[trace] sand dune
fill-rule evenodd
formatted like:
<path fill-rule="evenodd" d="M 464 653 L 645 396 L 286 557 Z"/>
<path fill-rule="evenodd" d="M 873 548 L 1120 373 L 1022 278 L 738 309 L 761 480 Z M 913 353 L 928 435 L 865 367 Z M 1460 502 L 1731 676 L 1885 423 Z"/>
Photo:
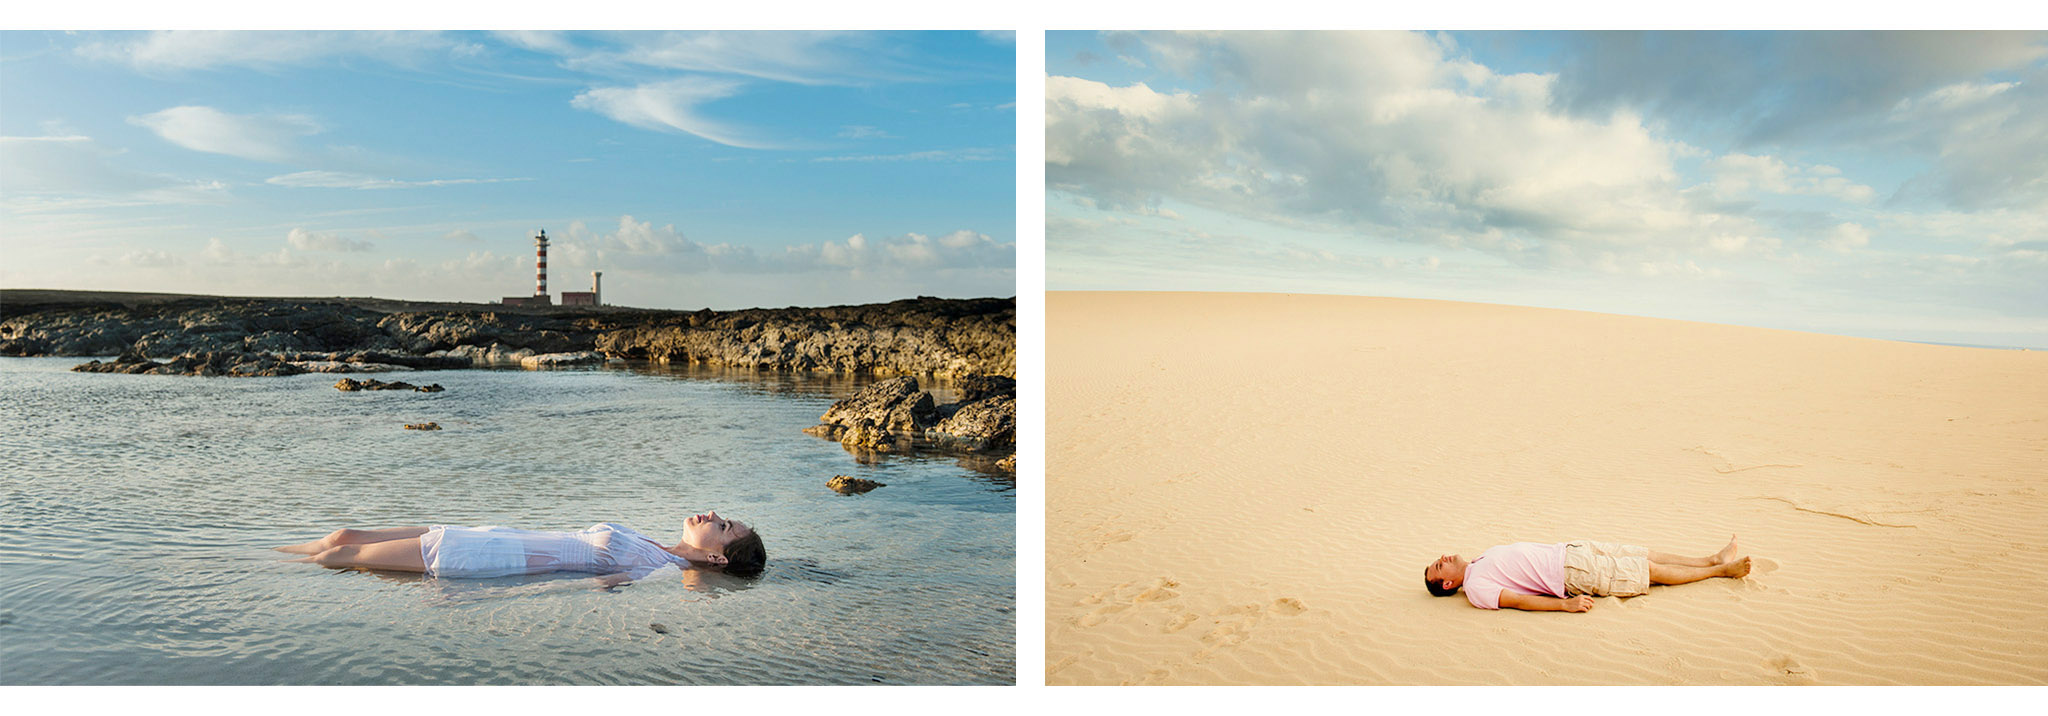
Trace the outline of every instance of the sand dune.
<path fill-rule="evenodd" d="M 2039 604 L 2048 558 L 2048 353 L 1935 346 L 1567 311 L 1417 300 L 1294 295 L 1052 292 L 1047 299 L 1047 682 L 1058 684 L 2048 684 L 2048 613 Z M 1636 542 L 1663 551 L 1709 555 L 1736 533 L 1759 567 L 1750 578 L 1655 588 L 1644 598 L 1602 598 L 1589 614 L 1487 612 L 1424 592 L 1419 573 L 1441 553 L 1475 554 L 1496 543 L 1591 538 Z"/>

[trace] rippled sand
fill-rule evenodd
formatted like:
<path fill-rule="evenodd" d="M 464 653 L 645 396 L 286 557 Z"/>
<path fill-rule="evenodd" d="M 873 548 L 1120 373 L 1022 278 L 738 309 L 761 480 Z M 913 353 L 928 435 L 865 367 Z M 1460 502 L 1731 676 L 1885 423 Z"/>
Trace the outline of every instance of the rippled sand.
<path fill-rule="evenodd" d="M 1051 292 L 1047 302 L 1046 680 L 1059 684 L 2048 684 L 2048 615 L 2036 603 L 2048 559 L 2048 353 L 1946 347 L 1577 312 L 1417 300 L 1285 295 Z M 1759 567 L 1750 578 L 1659 588 L 1635 599 L 1601 598 L 1589 614 L 1486 612 L 1424 592 L 1419 573 L 1440 553 L 1475 555 L 1494 543 L 1592 538 L 1630 541 L 1668 552 L 1708 555 L 1737 533 Z"/>

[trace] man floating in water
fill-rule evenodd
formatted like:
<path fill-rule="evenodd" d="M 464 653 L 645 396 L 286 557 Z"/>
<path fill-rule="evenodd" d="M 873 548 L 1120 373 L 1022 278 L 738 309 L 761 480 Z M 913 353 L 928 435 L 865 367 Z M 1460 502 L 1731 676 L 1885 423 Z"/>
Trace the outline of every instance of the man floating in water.
<path fill-rule="evenodd" d="M 483 578 L 554 572 L 582 572 L 600 575 L 597 579 L 608 587 L 635 580 L 668 565 L 709 567 L 740 574 L 758 573 L 765 564 L 765 549 L 759 536 L 746 524 L 725 519 L 714 511 L 686 518 L 683 537 L 673 546 L 666 546 L 630 528 L 605 522 L 577 532 L 542 532 L 499 527 L 405 527 L 375 530 L 341 529 L 313 542 L 275 548 L 279 551 L 308 555 L 292 561 L 310 562 L 333 568 L 361 568 L 424 573 L 436 577 Z"/>
<path fill-rule="evenodd" d="M 1594 596 L 1628 597 L 1644 594 L 1650 584 L 1669 585 L 1685 584 L 1715 577 L 1743 578 L 1751 571 L 1750 557 L 1738 557 L 1736 539 L 1732 538 L 1728 545 L 1711 557 L 1688 557 L 1652 551 L 1640 546 L 1588 541 L 1547 544 L 1527 542 L 1492 547 L 1470 562 L 1455 555 L 1444 555 L 1425 569 L 1425 585 L 1435 596 L 1451 596 L 1462 590 L 1471 605 L 1485 609 L 1513 608 L 1522 610 L 1583 612 L 1592 609 Z"/>

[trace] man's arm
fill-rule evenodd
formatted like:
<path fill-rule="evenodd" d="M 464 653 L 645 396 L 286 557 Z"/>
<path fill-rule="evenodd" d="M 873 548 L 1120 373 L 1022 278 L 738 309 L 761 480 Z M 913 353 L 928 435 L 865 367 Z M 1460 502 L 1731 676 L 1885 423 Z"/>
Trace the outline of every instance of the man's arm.
<path fill-rule="evenodd" d="M 1500 594 L 1499 603 L 1501 607 L 1532 611 L 1555 611 L 1584 612 L 1592 609 L 1593 601 L 1590 596 L 1582 595 L 1561 599 L 1547 596 L 1523 594 L 1504 589 Z"/>

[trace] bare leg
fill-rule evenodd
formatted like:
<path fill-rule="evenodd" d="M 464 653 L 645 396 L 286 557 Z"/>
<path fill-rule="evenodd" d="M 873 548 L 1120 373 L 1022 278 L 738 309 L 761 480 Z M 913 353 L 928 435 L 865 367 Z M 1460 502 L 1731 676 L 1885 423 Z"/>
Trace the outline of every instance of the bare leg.
<path fill-rule="evenodd" d="M 1716 577 L 1725 577 L 1738 578 L 1746 576 L 1750 570 L 1750 558 L 1742 557 L 1723 564 L 1705 567 L 1663 564 L 1654 561 L 1649 565 L 1650 579 L 1652 583 L 1662 585 L 1673 585 L 1690 583 Z"/>
<path fill-rule="evenodd" d="M 338 546 L 353 544 L 369 544 L 386 541 L 419 537 L 428 531 L 428 527 L 401 527 L 388 529 L 372 530 L 344 529 L 334 531 L 323 538 L 302 544 L 276 547 L 275 551 L 309 555 L 316 555 Z"/>
<path fill-rule="evenodd" d="M 1655 564 L 1696 567 L 1713 567 L 1733 561 L 1737 557 L 1738 549 L 1736 538 L 1731 537 L 1731 541 L 1721 550 L 1713 555 L 1705 557 L 1689 557 L 1653 551 L 1648 552 L 1648 560 Z"/>
<path fill-rule="evenodd" d="M 426 572 L 418 538 L 404 538 L 361 544 L 348 544 L 337 546 L 319 553 L 290 561 L 315 563 L 332 568 L 363 568 L 411 572 Z"/>

